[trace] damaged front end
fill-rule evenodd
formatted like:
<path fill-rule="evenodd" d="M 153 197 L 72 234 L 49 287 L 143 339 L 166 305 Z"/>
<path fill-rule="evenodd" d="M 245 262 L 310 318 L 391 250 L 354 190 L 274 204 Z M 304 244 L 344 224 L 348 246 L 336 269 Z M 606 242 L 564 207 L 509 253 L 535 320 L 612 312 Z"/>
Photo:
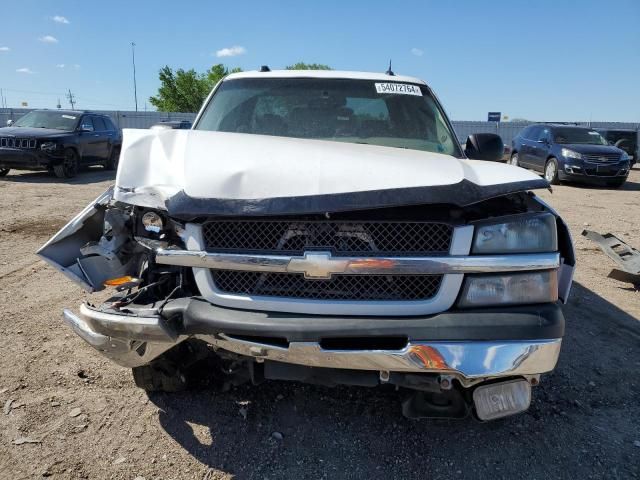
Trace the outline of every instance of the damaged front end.
<path fill-rule="evenodd" d="M 172 231 L 163 231 L 153 226 L 146 229 L 140 221 L 146 211 L 140 208 L 114 201 L 112 186 L 92 202 L 37 251 L 37 255 L 91 294 L 109 288 L 115 288 L 115 295 L 98 308 L 88 303 L 81 305 L 79 315 L 68 309 L 64 309 L 64 319 L 81 338 L 109 358 L 124 367 L 135 367 L 146 364 L 183 340 L 161 315 L 162 305 L 158 298 L 165 302 L 175 293 L 185 294 L 188 282 L 183 278 L 184 269 L 168 267 L 155 268 L 153 250 L 179 241 L 180 224 L 172 224 Z"/>
<path fill-rule="evenodd" d="M 165 210 L 124 203 L 114 198 L 112 187 L 90 204 L 37 252 L 45 261 L 90 292 L 111 288 L 115 293 L 98 307 L 86 302 L 78 311 L 64 310 L 64 321 L 86 342 L 119 365 L 133 369 L 136 384 L 148 390 L 176 390 L 186 385 L 185 367 L 207 357 L 216 359 L 216 372 L 226 385 L 250 381 L 258 383 L 267 379 L 292 380 L 326 385 L 347 384 L 365 386 L 391 385 L 415 392 L 402 408 L 407 417 L 465 417 L 474 407 L 477 417 L 486 420 L 525 410 L 529 406 L 531 386 L 537 385 L 541 375 L 555 368 L 564 331 L 564 319 L 553 299 L 567 300 L 574 264 L 570 235 L 563 221 L 532 194 L 517 192 L 468 206 L 413 206 L 336 214 L 339 230 L 331 230 L 339 248 L 360 248 L 372 239 L 368 236 L 386 215 L 409 223 L 414 236 L 416 225 L 425 225 L 450 238 L 441 253 L 419 256 L 380 256 L 380 243 L 365 257 L 342 257 L 323 251 L 287 256 L 286 243 L 305 237 L 308 250 L 313 235 L 326 236 L 332 221 L 320 216 L 299 216 L 287 220 L 279 255 L 248 250 L 243 254 L 220 247 L 216 253 L 205 247 L 203 233 L 209 222 L 221 228 L 245 228 L 251 221 L 237 217 L 193 216 L 182 222 Z M 268 278 L 292 278 L 304 271 L 304 295 L 318 294 L 321 284 L 331 285 L 333 268 L 360 278 L 387 278 L 387 282 L 370 284 L 377 294 L 387 294 L 398 278 L 439 277 L 432 299 L 403 301 L 414 290 L 393 291 L 394 298 L 366 300 L 365 293 L 358 293 L 363 301 L 333 301 L 334 290 L 324 290 L 325 299 L 274 299 L 208 290 L 213 272 L 254 272 L 262 289 Z M 557 224 L 557 251 L 503 255 L 472 255 L 471 245 L 478 218 L 519 218 L 523 215 L 531 219 L 555 217 L 548 225 Z M 506 304 L 474 309 L 464 308 L 457 299 L 466 278 L 506 271 L 516 276 L 536 272 L 551 277 L 556 292 L 551 301 L 532 307 Z M 496 395 L 504 399 L 505 411 L 490 402 Z M 433 230 L 425 230 L 433 239 Z"/>

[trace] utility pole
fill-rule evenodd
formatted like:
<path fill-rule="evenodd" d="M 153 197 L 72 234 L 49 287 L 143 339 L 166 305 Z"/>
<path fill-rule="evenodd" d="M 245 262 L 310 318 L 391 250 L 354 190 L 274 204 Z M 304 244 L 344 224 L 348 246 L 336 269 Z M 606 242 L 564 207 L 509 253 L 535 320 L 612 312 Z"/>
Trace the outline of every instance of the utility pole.
<path fill-rule="evenodd" d="M 135 57 L 135 49 L 136 43 L 132 42 L 131 41 L 132 53 L 133 74 L 134 88 L 135 110 L 136 112 L 138 111 L 137 96 L 136 74 Z"/>
<path fill-rule="evenodd" d="M 71 105 L 72 110 L 75 109 L 75 99 L 70 89 L 69 88 L 67 96 L 66 97 Z"/>

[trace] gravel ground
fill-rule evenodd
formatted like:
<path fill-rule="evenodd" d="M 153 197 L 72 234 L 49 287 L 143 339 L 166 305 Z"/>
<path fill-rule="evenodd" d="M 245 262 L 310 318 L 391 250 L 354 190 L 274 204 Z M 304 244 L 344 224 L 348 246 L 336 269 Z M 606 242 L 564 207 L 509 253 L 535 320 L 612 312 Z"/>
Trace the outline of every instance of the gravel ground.
<path fill-rule="evenodd" d="M 401 416 L 399 392 L 346 387 L 333 389 L 273 381 L 257 387 L 242 386 L 226 393 L 205 390 L 181 394 L 148 396 L 133 385 L 129 371 L 109 363 L 73 334 L 61 321 L 61 308 L 79 304 L 87 295 L 37 258 L 33 252 L 66 221 L 113 182 L 112 175 L 95 168 L 70 181 L 64 183 L 40 173 L 11 174 L 0 180 L 0 406 L 0 478 L 102 478 L 125 479 L 186 478 L 207 479 L 246 478 L 498 478 L 639 478 L 640 465 L 640 294 L 628 285 L 606 277 L 614 264 L 580 233 L 585 227 L 601 232 L 614 232 L 640 249 L 640 170 L 636 168 L 624 188 L 615 190 L 562 186 L 541 194 L 571 225 L 579 261 L 571 302 L 566 306 L 567 332 L 558 368 L 535 389 L 532 407 L 526 414 L 485 425 L 471 419 L 459 421 L 408 421 Z"/>

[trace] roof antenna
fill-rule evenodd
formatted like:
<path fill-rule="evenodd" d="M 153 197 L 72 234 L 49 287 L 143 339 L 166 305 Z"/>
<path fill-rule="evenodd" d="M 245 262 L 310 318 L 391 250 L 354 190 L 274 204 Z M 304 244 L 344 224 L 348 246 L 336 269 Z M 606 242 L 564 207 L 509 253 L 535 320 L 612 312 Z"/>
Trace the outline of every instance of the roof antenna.
<path fill-rule="evenodd" d="M 390 76 L 395 76 L 394 72 L 392 70 L 392 62 L 390 58 L 389 63 L 389 65 L 388 70 L 384 73 Z"/>

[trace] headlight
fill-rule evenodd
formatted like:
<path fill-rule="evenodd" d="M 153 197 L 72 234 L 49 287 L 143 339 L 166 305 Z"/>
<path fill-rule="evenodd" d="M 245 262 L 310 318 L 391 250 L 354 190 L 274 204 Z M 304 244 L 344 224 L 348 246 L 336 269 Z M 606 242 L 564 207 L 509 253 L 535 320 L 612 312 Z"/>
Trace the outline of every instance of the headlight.
<path fill-rule="evenodd" d="M 548 213 L 534 215 L 522 215 L 500 223 L 477 225 L 473 244 L 472 253 L 477 254 L 518 253 L 552 252 L 557 250 L 557 233 L 555 216 Z"/>
<path fill-rule="evenodd" d="M 630 159 L 629 154 L 623 151 L 620 161 L 629 161 Z"/>
<path fill-rule="evenodd" d="M 557 270 L 548 271 L 532 272 L 503 275 L 495 275 L 467 276 L 458 305 L 464 308 L 514 304 L 528 304 L 554 302 L 558 300 Z"/>
<path fill-rule="evenodd" d="M 562 148 L 561 153 L 563 157 L 568 158 L 578 159 L 582 159 L 582 154 L 566 148 Z"/>
<path fill-rule="evenodd" d="M 159 234 L 164 228 L 163 221 L 161 216 L 154 212 L 146 212 L 142 217 L 142 222 L 144 229 L 148 232 Z"/>
<path fill-rule="evenodd" d="M 52 151 L 57 149 L 58 148 L 58 144 L 55 142 L 45 142 L 41 144 L 40 149 L 46 151 Z"/>

